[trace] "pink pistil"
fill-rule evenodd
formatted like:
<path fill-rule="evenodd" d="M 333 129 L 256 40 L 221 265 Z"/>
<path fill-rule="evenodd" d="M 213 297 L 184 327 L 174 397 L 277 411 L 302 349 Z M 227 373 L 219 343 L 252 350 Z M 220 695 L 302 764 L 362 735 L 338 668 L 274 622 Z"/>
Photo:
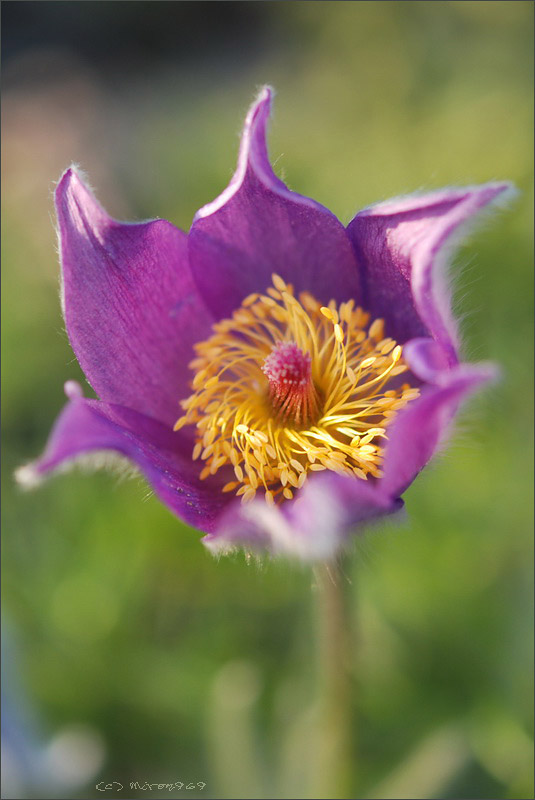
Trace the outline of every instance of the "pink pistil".
<path fill-rule="evenodd" d="M 262 369 L 269 382 L 269 394 L 272 405 L 278 416 L 285 420 L 290 419 L 297 424 L 308 423 L 317 415 L 318 407 L 318 396 L 311 377 L 311 356 L 305 353 L 293 342 L 279 342 L 273 348 L 269 356 L 265 359 Z"/>

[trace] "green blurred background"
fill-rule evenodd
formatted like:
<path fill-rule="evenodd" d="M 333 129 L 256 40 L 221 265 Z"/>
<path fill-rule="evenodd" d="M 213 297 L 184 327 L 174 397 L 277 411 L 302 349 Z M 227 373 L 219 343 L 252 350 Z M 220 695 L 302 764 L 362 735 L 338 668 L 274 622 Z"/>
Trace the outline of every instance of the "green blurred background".
<path fill-rule="evenodd" d="M 495 360 L 503 366 L 503 381 L 470 403 L 452 444 L 406 493 L 407 516 L 359 538 L 348 575 L 356 632 L 353 700 L 357 740 L 352 796 L 375 798 L 533 798 L 532 519 L 532 2 L 245 2 L 241 3 L 9 2 L 2 3 L 4 72 L 2 174 L 3 340 L 3 565 L 6 751 L 4 797 L 114 797 L 95 788 L 99 781 L 207 783 L 204 789 L 122 792 L 121 796 L 316 797 L 311 771 L 317 732 L 313 578 L 308 568 L 282 562 L 249 563 L 242 555 L 215 561 L 199 543 L 199 534 L 183 525 L 152 497 L 141 480 L 123 481 L 104 473 L 60 476 L 35 493 L 23 493 L 13 485 L 13 469 L 39 453 L 63 400 L 63 381 L 83 378 L 70 349 L 60 314 L 52 184 L 72 161 L 81 165 L 110 214 L 125 220 L 162 216 L 187 230 L 196 209 L 219 194 L 234 170 L 241 122 L 258 86 L 269 81 L 278 91 L 269 143 L 276 170 L 292 188 L 324 203 L 345 223 L 366 204 L 416 190 L 505 179 L 514 180 L 521 194 L 506 210 L 490 215 L 455 257 L 452 271 L 468 360 Z"/>

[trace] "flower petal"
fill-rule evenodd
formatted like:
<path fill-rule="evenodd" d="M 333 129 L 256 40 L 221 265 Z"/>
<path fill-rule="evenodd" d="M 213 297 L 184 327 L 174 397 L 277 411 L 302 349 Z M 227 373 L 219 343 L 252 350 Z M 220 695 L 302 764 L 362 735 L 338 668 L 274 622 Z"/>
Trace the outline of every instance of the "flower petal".
<path fill-rule="evenodd" d="M 440 379 L 441 373 L 449 368 L 448 358 L 445 350 L 438 342 L 433 339 L 424 337 L 419 337 L 408 341 L 403 347 L 403 358 L 415 376 L 428 384 Z"/>
<path fill-rule="evenodd" d="M 162 502 L 174 513 L 189 524 L 206 532 L 213 531 L 215 521 L 229 500 L 228 495 L 223 495 L 219 483 L 198 480 L 198 465 L 192 461 L 189 443 L 161 423 L 149 417 L 121 406 L 83 398 L 79 389 L 71 380 L 65 388 L 70 399 L 55 423 L 44 453 L 37 461 L 18 470 L 17 479 L 23 486 L 32 487 L 55 471 L 73 466 L 78 462 L 87 463 L 90 454 L 89 465 L 106 466 L 114 461 L 109 456 L 114 453 L 125 457 L 141 470 Z"/>
<path fill-rule="evenodd" d="M 203 542 L 213 553 L 224 553 L 238 547 L 314 561 L 332 558 L 347 543 L 349 533 L 377 518 L 395 513 L 404 506 L 400 496 L 428 462 L 443 439 L 461 401 L 485 382 L 496 378 L 497 370 L 493 365 L 461 366 L 441 372 L 436 378 L 436 384 L 425 389 L 419 398 L 411 402 L 392 425 L 386 452 L 382 478 L 377 481 L 365 481 L 331 473 L 309 478 L 297 497 L 279 507 L 268 506 L 262 498 L 246 505 L 231 504 L 224 512 L 214 531 L 203 538 Z"/>
<path fill-rule="evenodd" d="M 344 227 L 330 211 L 314 201 L 290 191 L 273 172 L 268 157 L 265 137 L 273 90 L 266 86 L 248 113 L 242 137 L 237 169 L 229 185 L 218 198 L 198 211 L 189 235 L 191 268 L 200 292 L 217 319 L 229 316 L 251 292 L 264 292 L 270 284 L 273 271 L 294 285 L 296 291 L 308 290 L 325 303 L 332 297 L 339 302 L 351 298 L 360 299 L 359 279 L 355 256 Z"/>
<path fill-rule="evenodd" d="M 441 373 L 435 385 L 425 388 L 420 396 L 411 402 L 401 411 L 389 430 L 389 438 L 386 448 L 383 470 L 383 476 L 380 480 L 381 488 L 384 493 L 394 497 L 402 494 L 422 469 L 429 461 L 447 433 L 451 422 L 462 400 L 486 382 L 497 378 L 498 372 L 494 365 L 480 364 L 478 365 L 461 365 Z"/>
<path fill-rule="evenodd" d="M 187 235 L 163 219 L 140 223 L 120 223 L 109 217 L 73 169 L 68 169 L 62 177 L 56 191 L 56 199 L 63 278 L 62 300 L 67 331 L 74 351 L 88 380 L 101 399 L 133 408 L 171 425 L 179 415 L 178 401 L 187 394 L 190 375 L 187 365 L 192 356 L 192 344 L 206 336 L 213 321 L 198 294 L 191 276 L 187 258 Z"/>
<path fill-rule="evenodd" d="M 399 510 L 403 504 L 401 500 L 389 498 L 382 491 L 380 485 L 332 473 L 309 478 L 294 500 L 286 502 L 281 506 L 268 506 L 262 498 L 245 505 L 233 504 L 223 515 L 214 532 L 203 538 L 203 542 L 213 553 L 224 553 L 238 546 L 255 551 L 264 550 L 274 555 L 285 555 L 307 561 L 332 559 L 347 542 L 349 531 L 378 517 L 391 514 Z"/>
<path fill-rule="evenodd" d="M 392 200 L 371 207 L 357 214 L 348 227 L 363 273 L 364 304 L 374 317 L 383 317 L 387 322 L 388 334 L 401 343 L 415 337 L 433 336 L 442 346 L 449 365 L 457 363 L 458 344 L 456 326 L 451 313 L 451 298 L 447 285 L 446 258 L 468 221 L 483 208 L 512 187 L 506 183 L 490 183 L 479 187 L 445 190 L 428 195 Z"/>

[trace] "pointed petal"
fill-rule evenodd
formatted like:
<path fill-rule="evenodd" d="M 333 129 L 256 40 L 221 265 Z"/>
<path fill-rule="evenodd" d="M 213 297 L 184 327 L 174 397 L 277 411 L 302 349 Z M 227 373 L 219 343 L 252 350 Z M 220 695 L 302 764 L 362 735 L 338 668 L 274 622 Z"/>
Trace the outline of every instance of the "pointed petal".
<path fill-rule="evenodd" d="M 478 365 L 461 365 L 441 373 L 435 384 L 424 389 L 419 397 L 409 403 L 405 409 L 401 411 L 389 430 L 389 440 L 386 448 L 382 479 L 380 481 L 382 492 L 394 497 L 401 495 L 431 458 L 444 439 L 449 430 L 450 424 L 461 402 L 469 395 L 488 381 L 497 379 L 498 371 L 493 365 L 480 364 Z"/>
<path fill-rule="evenodd" d="M 457 363 L 457 331 L 451 312 L 451 299 L 446 276 L 447 256 L 470 220 L 483 208 L 512 189 L 508 183 L 492 183 L 473 188 L 450 189 L 428 195 L 392 200 L 371 207 L 357 214 L 348 227 L 363 273 L 364 304 L 374 317 L 383 317 L 387 322 L 388 333 L 402 344 L 410 338 L 432 336 L 441 346 L 450 365 Z"/>
<path fill-rule="evenodd" d="M 83 398 L 79 387 L 75 389 L 71 381 L 65 388 L 70 399 L 56 421 L 43 454 L 37 461 L 18 470 L 17 479 L 24 486 L 33 487 L 58 470 L 64 470 L 80 462 L 96 466 L 106 466 L 113 463 L 113 453 L 123 456 L 141 470 L 159 498 L 172 512 L 191 525 L 206 532 L 213 530 L 215 522 L 229 498 L 221 493 L 219 485 L 198 479 L 198 467 L 191 459 L 189 443 L 161 423 L 149 417 L 121 406 Z"/>
<path fill-rule="evenodd" d="M 282 555 L 312 562 L 332 559 L 347 542 L 349 532 L 379 517 L 392 514 L 402 508 L 402 501 L 385 496 L 377 484 L 330 473 L 322 475 L 309 478 L 297 498 L 280 506 L 268 506 L 262 498 L 246 505 L 233 504 L 223 515 L 214 532 L 203 538 L 203 542 L 213 553 L 224 553 L 238 547 L 255 551 L 264 550 L 274 555 Z"/>
<path fill-rule="evenodd" d="M 188 265 L 186 234 L 164 220 L 132 224 L 121 223 L 109 218 L 74 169 L 68 169 L 56 189 L 56 200 L 63 279 L 62 296 L 66 327 L 74 351 L 90 383 L 101 399 L 128 406 L 172 425 L 179 415 L 178 401 L 187 395 L 190 375 L 187 365 L 192 356 L 192 345 L 207 335 L 212 321 L 195 288 Z"/>
<path fill-rule="evenodd" d="M 263 292 L 270 285 L 272 272 L 278 273 L 298 291 L 308 290 L 325 303 L 332 297 L 339 301 L 360 297 L 356 260 L 345 229 L 332 213 L 315 201 L 290 191 L 274 174 L 268 158 L 266 143 L 266 127 L 271 106 L 272 90 L 265 87 L 248 113 L 242 137 L 237 169 L 229 185 L 217 199 L 200 209 L 196 216 L 189 236 L 191 268 L 203 297 L 217 318 L 229 316 L 251 292 Z"/>

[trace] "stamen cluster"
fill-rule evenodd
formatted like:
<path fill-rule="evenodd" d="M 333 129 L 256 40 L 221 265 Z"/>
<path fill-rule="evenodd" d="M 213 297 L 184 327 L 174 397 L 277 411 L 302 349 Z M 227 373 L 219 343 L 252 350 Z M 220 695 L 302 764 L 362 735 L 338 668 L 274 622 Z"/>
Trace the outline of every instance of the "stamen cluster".
<path fill-rule="evenodd" d="M 380 477 L 386 429 L 399 409 L 419 394 L 418 390 L 396 378 L 408 369 L 401 356 L 401 347 L 392 339 L 384 336 L 384 320 L 374 320 L 351 300 L 338 306 L 333 300 L 325 308 L 307 291 L 295 298 L 292 286 L 273 274 L 273 285 L 263 294 L 250 294 L 232 316 L 214 325 L 212 337 L 196 345 L 196 358 L 189 364 L 196 372 L 192 385 L 193 393 L 181 403 L 185 413 L 175 424 L 175 431 L 188 423 L 197 426 L 193 457 L 206 462 L 200 473 L 201 480 L 223 469 L 233 468 L 234 477 L 223 486 L 223 491 L 234 491 L 247 503 L 262 489 L 267 503 L 292 498 L 295 490 L 301 488 L 310 473 L 327 469 L 364 479 Z"/>

